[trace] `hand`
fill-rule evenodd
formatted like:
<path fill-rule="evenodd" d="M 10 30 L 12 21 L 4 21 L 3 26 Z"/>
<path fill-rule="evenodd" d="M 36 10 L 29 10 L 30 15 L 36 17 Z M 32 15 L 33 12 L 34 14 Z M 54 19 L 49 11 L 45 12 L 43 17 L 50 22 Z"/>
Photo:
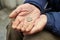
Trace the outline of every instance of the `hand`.
<path fill-rule="evenodd" d="M 32 5 L 28 3 L 25 4 L 21 5 L 16 8 L 18 9 L 15 9 L 10 15 L 9 14 L 10 18 L 15 18 L 16 17 L 15 21 L 13 22 L 12 26 L 14 29 L 18 27 L 17 26 L 21 23 L 22 24 L 21 20 L 22 21 L 26 18 L 27 14 L 29 17 L 29 15 L 33 16 L 37 14 L 38 17 L 41 13 L 39 9 L 33 5 Z M 32 14 L 34 15 L 31 15 Z"/>
<path fill-rule="evenodd" d="M 33 26 L 34 26 L 34 23 L 36 19 L 38 19 L 40 17 L 40 14 L 35 11 L 35 12 L 32 12 L 31 14 L 27 15 L 24 21 L 22 21 L 23 22 L 23 26 L 20 29 L 22 32 L 25 32 L 25 31 L 30 31 Z M 18 29 L 20 26 L 18 26 Z M 20 23 L 19 25 L 21 25 Z M 29 28 L 27 29 L 27 28 Z M 29 30 L 28 30 L 29 29 Z"/>
<path fill-rule="evenodd" d="M 43 14 L 44 15 L 39 16 L 41 17 L 39 18 L 35 21 L 35 25 L 31 27 L 27 27 L 26 29 L 29 30 L 23 33 L 25 35 L 29 35 L 39 32 L 43 30 L 47 22 L 47 16 Z M 31 25 L 32 25 L 32 24 L 31 23 Z"/>
<path fill-rule="evenodd" d="M 33 22 L 40 16 L 40 12 L 39 14 L 37 10 L 35 10 L 30 13 L 31 14 L 20 16 L 22 15 L 18 15 L 12 25 L 13 28 L 19 30 L 25 31 L 25 29 L 27 26 L 28 25 L 33 24 L 31 23 L 35 23 Z M 31 22 L 27 22 L 26 19 L 28 18 L 31 17 L 32 19 L 32 21 Z M 23 29 L 22 27 L 23 25 Z"/>
<path fill-rule="evenodd" d="M 20 5 L 9 15 L 10 18 L 14 18 L 18 16 L 16 15 L 26 15 L 32 12 L 35 12 L 35 9 L 39 14 L 40 12 L 40 10 L 36 7 L 35 6 L 28 3 Z"/>

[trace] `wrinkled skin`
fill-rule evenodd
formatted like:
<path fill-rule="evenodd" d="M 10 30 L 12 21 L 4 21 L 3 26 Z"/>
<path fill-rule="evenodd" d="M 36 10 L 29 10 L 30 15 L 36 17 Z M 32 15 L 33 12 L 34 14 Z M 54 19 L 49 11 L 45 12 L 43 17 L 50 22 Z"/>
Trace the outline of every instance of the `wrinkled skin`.
<path fill-rule="evenodd" d="M 17 7 L 9 16 L 11 18 L 16 18 L 12 25 L 12 28 L 18 30 L 18 31 L 22 31 L 24 35 L 29 35 L 39 32 L 43 30 L 47 22 L 47 16 L 43 14 L 41 15 L 40 16 L 41 13 L 39 9 L 33 5 L 26 3 L 27 4 L 23 4 Z M 31 17 L 32 19 L 32 21 L 31 22 L 27 22 L 27 17 Z"/>

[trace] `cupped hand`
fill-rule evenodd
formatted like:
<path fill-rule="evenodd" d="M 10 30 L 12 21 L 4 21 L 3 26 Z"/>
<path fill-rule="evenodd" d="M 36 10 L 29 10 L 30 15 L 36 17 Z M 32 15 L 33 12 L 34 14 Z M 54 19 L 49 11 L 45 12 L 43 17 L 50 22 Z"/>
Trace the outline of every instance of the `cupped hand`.
<path fill-rule="evenodd" d="M 20 15 L 20 12 L 19 14 L 16 18 L 12 25 L 13 28 L 18 30 L 25 31 L 28 25 L 30 26 L 33 26 L 34 22 L 40 15 L 41 14 L 40 11 L 36 10 L 35 10 L 30 13 L 26 15 Z M 30 22 L 28 22 L 30 19 L 31 17 L 32 19 L 32 21 Z M 28 19 L 28 21 L 26 20 Z M 31 25 L 31 24 L 32 24 L 33 25 Z"/>
<path fill-rule="evenodd" d="M 25 19 L 23 19 L 25 20 L 21 22 L 23 22 L 23 26 L 21 28 L 22 33 L 23 32 L 30 31 L 34 25 L 35 20 L 39 18 L 40 16 L 39 12 L 38 14 L 37 11 L 36 10 L 31 13 L 32 14 L 27 15 Z M 19 25 L 18 27 L 20 27 Z"/>
<path fill-rule="evenodd" d="M 24 35 L 30 35 L 35 33 L 40 32 L 44 29 L 47 22 L 47 16 L 43 14 L 44 15 L 40 15 L 40 16 L 35 22 L 34 26 L 30 26 L 25 29 L 29 31 L 23 32 Z M 32 24 L 31 23 L 31 25 L 32 25 Z"/>

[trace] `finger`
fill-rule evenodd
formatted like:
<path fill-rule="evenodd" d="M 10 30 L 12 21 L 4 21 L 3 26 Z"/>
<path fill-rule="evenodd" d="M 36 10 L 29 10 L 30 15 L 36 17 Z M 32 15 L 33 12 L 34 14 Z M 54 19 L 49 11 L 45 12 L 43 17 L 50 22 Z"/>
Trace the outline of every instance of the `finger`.
<path fill-rule="evenodd" d="M 19 8 L 15 9 L 9 16 L 11 18 L 15 18 L 21 11 L 21 9 L 17 9 Z"/>
<path fill-rule="evenodd" d="M 27 32 L 31 31 L 32 27 L 33 29 L 34 23 L 35 22 L 31 23 L 30 23 L 28 27 L 26 28 L 26 32 Z"/>
<path fill-rule="evenodd" d="M 31 24 L 27 27 L 26 32 L 32 31 L 30 30 L 33 28 L 33 24 Z"/>
<path fill-rule="evenodd" d="M 13 30 L 14 29 L 18 26 L 16 25 L 19 24 L 19 20 L 20 19 L 16 18 L 12 25 Z"/>
<path fill-rule="evenodd" d="M 29 24 L 27 21 L 24 21 L 23 28 L 22 26 L 21 31 L 25 32 L 25 31 Z"/>
<path fill-rule="evenodd" d="M 9 16 L 10 18 L 14 18 L 21 12 L 22 8 L 20 6 L 20 5 L 14 10 L 13 11 Z"/>
<path fill-rule="evenodd" d="M 23 17 L 19 16 L 17 16 L 17 17 L 14 22 L 13 21 L 12 27 L 15 29 L 18 25 L 23 19 Z"/>
<path fill-rule="evenodd" d="M 23 22 L 22 22 L 18 25 L 17 30 L 20 30 L 21 31 L 22 26 L 23 28 Z"/>

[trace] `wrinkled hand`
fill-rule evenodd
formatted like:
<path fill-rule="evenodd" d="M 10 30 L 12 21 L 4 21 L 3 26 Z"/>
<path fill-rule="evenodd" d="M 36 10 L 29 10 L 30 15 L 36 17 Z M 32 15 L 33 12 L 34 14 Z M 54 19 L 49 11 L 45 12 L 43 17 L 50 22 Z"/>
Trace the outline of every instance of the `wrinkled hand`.
<path fill-rule="evenodd" d="M 18 8 L 14 10 L 9 16 L 11 18 L 16 18 L 12 25 L 13 28 L 15 29 L 16 28 L 19 29 L 18 24 L 19 25 L 22 26 L 23 25 L 23 22 L 20 21 L 26 20 L 24 19 L 28 16 L 32 16 L 31 17 L 36 18 L 34 20 L 39 17 L 40 13 L 41 14 L 39 9 L 33 5 L 32 5 L 28 3 L 21 5 L 17 7 Z M 37 17 L 35 17 L 35 16 L 36 16 Z M 21 24 L 22 24 L 22 25 L 21 25 Z M 17 27 L 18 27 L 18 28 L 17 28 Z"/>
<path fill-rule="evenodd" d="M 13 28 L 18 30 L 25 31 L 25 30 L 27 26 L 33 24 L 36 19 L 40 16 L 40 12 L 39 14 L 38 10 L 35 10 L 30 13 L 31 14 L 21 16 L 20 14 L 18 15 L 12 25 Z M 31 22 L 27 22 L 26 18 L 27 20 L 30 16 L 32 19 L 32 21 Z M 32 25 L 32 26 L 33 26 L 34 25 Z"/>
<path fill-rule="evenodd" d="M 38 14 L 35 10 L 35 12 L 30 13 L 32 14 L 27 15 L 25 19 L 22 21 L 23 23 L 22 27 L 19 29 L 23 32 L 30 31 L 34 25 L 35 21 L 36 20 L 40 17 L 39 12 Z M 19 28 L 20 26 L 17 27 Z M 18 24 L 20 25 L 22 24 Z"/>
<path fill-rule="evenodd" d="M 35 22 L 34 26 L 31 26 L 34 24 L 31 24 L 27 27 L 25 32 L 22 33 L 25 35 L 29 35 L 39 32 L 43 30 L 47 22 L 47 16 L 43 14 L 44 15 L 40 15 L 40 16 Z"/>
<path fill-rule="evenodd" d="M 28 3 L 20 5 L 9 15 L 10 18 L 14 18 L 18 16 L 16 15 L 26 15 L 34 11 L 35 12 L 36 10 L 39 14 L 40 12 L 40 10 L 36 7 L 35 6 Z"/>
<path fill-rule="evenodd" d="M 40 15 L 41 13 L 40 10 L 36 7 L 34 5 L 31 5 L 32 4 L 26 3 L 26 4 L 21 5 L 17 7 L 15 10 L 9 15 L 10 18 L 16 18 L 12 25 L 13 28 L 22 31 L 24 34 L 33 34 L 33 33 L 36 33 L 40 29 L 40 30 L 43 29 L 44 26 L 45 25 L 43 20 L 44 18 L 42 17 L 39 18 Z M 27 18 L 30 17 L 32 18 L 32 21 L 31 22 L 27 22 Z M 40 20 L 40 19 L 42 19 Z M 41 23 L 43 23 L 41 24 Z M 39 19 L 38 18 L 39 18 Z M 37 20 L 37 21 L 36 21 Z M 42 21 L 43 21 L 43 22 Z M 36 28 L 37 27 L 37 28 Z"/>

